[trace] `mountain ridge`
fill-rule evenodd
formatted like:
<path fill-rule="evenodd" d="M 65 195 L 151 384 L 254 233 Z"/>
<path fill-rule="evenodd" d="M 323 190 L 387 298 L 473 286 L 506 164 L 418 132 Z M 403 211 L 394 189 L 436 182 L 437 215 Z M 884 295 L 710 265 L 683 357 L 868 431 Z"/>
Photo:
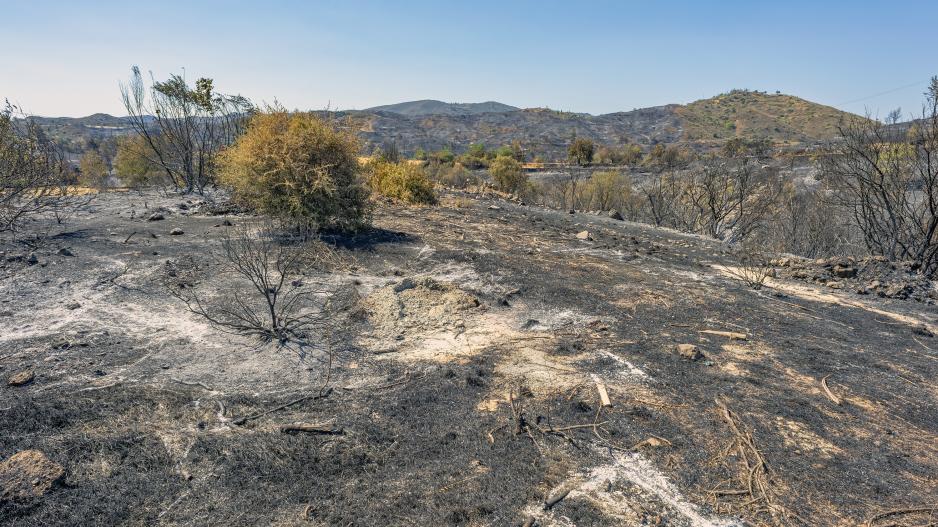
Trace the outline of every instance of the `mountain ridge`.
<path fill-rule="evenodd" d="M 367 149 L 396 145 L 404 154 L 411 155 L 418 149 L 433 150 L 448 148 L 459 154 L 475 142 L 494 148 L 515 141 L 523 142 L 531 154 L 547 159 L 563 158 L 573 137 L 588 138 L 601 145 L 614 146 L 630 143 L 650 147 L 658 143 L 680 144 L 701 150 L 717 147 L 727 140 L 736 137 L 747 139 L 767 138 L 779 146 L 808 146 L 836 138 L 836 125 L 845 119 L 859 116 L 791 95 L 743 90 L 735 90 L 683 105 L 673 104 L 595 115 L 540 108 L 519 108 L 492 101 L 480 103 L 448 103 L 432 100 L 420 100 L 373 107 L 368 109 L 317 113 L 353 128 Z M 72 149 L 78 152 L 83 141 L 131 132 L 127 118 L 95 114 L 84 118 L 35 118 L 57 139 L 76 147 Z"/>
<path fill-rule="evenodd" d="M 448 103 L 438 100 L 424 99 L 422 100 L 408 101 L 392 104 L 377 106 L 361 110 L 367 112 L 388 112 L 412 116 L 435 115 L 472 115 L 482 113 L 499 113 L 517 111 L 521 108 L 494 101 L 487 101 L 476 103 Z"/>

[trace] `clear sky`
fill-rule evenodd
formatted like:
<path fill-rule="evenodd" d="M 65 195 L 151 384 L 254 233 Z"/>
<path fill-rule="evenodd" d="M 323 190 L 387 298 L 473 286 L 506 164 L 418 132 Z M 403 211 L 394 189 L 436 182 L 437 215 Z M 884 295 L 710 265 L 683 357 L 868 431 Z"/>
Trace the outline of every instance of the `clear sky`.
<path fill-rule="evenodd" d="M 867 109 L 881 117 L 899 105 L 906 112 L 919 111 L 928 79 L 938 72 L 938 1 L 607 1 L 304 1 L 154 1 L 0 0 L 0 94 L 35 115 L 78 116 L 101 112 L 123 115 L 118 86 L 135 64 L 161 78 L 185 70 L 186 78 L 213 77 L 217 89 L 300 109 L 355 108 L 426 98 L 455 102 L 498 101 L 522 107 L 546 106 L 562 110 L 602 113 L 670 103 L 685 103 L 735 88 L 780 91 L 861 114 Z"/>

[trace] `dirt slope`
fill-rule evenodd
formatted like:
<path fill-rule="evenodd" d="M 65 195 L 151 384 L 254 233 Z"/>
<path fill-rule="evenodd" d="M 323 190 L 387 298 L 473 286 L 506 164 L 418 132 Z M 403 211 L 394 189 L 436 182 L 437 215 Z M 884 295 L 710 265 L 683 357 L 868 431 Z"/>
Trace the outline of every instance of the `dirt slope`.
<path fill-rule="evenodd" d="M 0 523 L 22 525 L 521 525 L 655 525 L 692 526 L 770 525 L 928 525 L 927 512 L 875 516 L 893 510 L 933 507 L 938 500 L 938 343 L 920 328 L 936 329 L 934 308 L 921 303 L 865 297 L 780 279 L 767 289 L 753 292 L 731 275 L 736 263 L 713 241 L 594 216 L 561 214 L 485 198 L 446 197 L 437 209 L 378 207 L 374 233 L 332 241 L 355 263 L 344 272 L 303 278 L 341 293 L 332 316 L 346 328 L 334 337 L 338 358 L 326 397 L 304 397 L 317 394 L 323 380 L 322 352 L 280 349 L 219 332 L 187 312 L 159 286 L 168 261 L 175 265 L 219 245 L 224 218 L 177 208 L 180 198 L 111 194 L 102 196 L 38 253 L 32 266 L 22 245 L 5 247 L 0 290 L 0 461 L 24 450 L 37 450 L 65 469 L 65 477 L 39 499 L 0 502 Z M 325 423 L 342 434 L 283 433 L 282 424 Z M 704 357 L 688 361 L 675 351 L 676 344 L 695 344 Z M 166 221 L 146 222 L 142 218 L 158 204 L 169 208 Z M 26 385 L 7 386 L 6 378 L 27 370 L 35 375 Z M 236 425 L 237 418 L 256 415 L 301 399 L 287 407 Z M 602 407 L 597 383 L 603 384 L 612 406 Z M 248 216 L 228 216 L 234 224 L 256 221 Z M 589 230 L 592 241 L 576 239 L 581 230 Z M 739 340 L 707 330 L 743 334 Z M 218 281 L 219 293 L 236 284 Z"/>

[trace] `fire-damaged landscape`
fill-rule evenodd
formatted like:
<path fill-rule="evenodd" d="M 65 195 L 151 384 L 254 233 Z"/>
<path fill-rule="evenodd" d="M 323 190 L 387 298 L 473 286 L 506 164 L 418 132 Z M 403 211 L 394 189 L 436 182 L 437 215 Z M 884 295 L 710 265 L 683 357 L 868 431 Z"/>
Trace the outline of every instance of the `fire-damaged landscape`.
<path fill-rule="evenodd" d="M 230 204 L 223 191 L 194 196 L 132 191 L 98 193 L 37 249 L 14 243 L 4 246 L 1 270 L 0 401 L 0 523 L 15 525 L 674 525 L 678 526 L 793 525 L 931 525 L 938 500 L 938 338 L 932 298 L 914 285 L 913 272 L 876 261 L 783 259 L 773 263 L 761 288 L 746 283 L 750 270 L 719 241 L 593 214 L 550 210 L 489 193 L 445 191 L 434 208 L 378 202 L 370 230 L 321 236 L 328 255 L 287 277 L 299 303 L 315 311 L 314 338 L 300 345 L 230 332 L 195 312 L 243 300 L 244 276 L 222 268 L 232 233 L 265 221 Z"/>
<path fill-rule="evenodd" d="M 938 6 L 925 2 L 490 2 L 223 2 L 95 3 L 50 1 L 0 3 L 0 258 L 0 527 L 92 526 L 529 527 L 938 527 L 938 76 L 934 70 L 934 29 Z"/>

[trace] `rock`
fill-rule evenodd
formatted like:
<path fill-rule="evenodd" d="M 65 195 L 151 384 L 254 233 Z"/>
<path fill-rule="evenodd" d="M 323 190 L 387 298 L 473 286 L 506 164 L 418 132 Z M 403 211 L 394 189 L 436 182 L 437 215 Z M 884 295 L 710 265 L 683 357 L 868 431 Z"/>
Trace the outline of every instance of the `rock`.
<path fill-rule="evenodd" d="M 904 299 L 908 297 L 910 286 L 905 283 L 900 282 L 891 285 L 884 290 L 884 295 L 891 298 Z"/>
<path fill-rule="evenodd" d="M 611 218 L 611 219 L 619 221 L 623 221 L 624 219 L 620 213 L 616 210 L 611 210 L 607 213 L 607 217 Z"/>
<path fill-rule="evenodd" d="M 3 310 L 5 311 L 0 311 L 0 318 L 8 317 L 12 317 L 14 314 L 13 312 L 8 310 Z"/>
<path fill-rule="evenodd" d="M 827 287 L 834 289 L 842 289 L 845 287 L 844 286 L 843 282 L 835 281 L 829 281 L 826 283 Z"/>
<path fill-rule="evenodd" d="M 184 203 L 179 203 L 177 206 L 178 209 L 183 210 L 189 210 L 189 208 L 188 204 Z"/>
<path fill-rule="evenodd" d="M 226 219 L 220 224 L 223 226 L 233 226 L 233 224 L 230 220 Z"/>
<path fill-rule="evenodd" d="M 24 450 L 17 453 L 0 463 L 0 502 L 9 501 L 21 501 L 40 497 L 48 492 L 52 487 L 64 474 L 64 468 L 50 460 L 41 452 L 37 450 Z"/>
<path fill-rule="evenodd" d="M 34 265 L 39 263 L 38 257 L 34 254 L 30 254 L 25 262 L 29 265 Z"/>
<path fill-rule="evenodd" d="M 489 205 L 488 208 L 490 210 L 501 210 L 501 207 L 494 205 Z"/>
<path fill-rule="evenodd" d="M 157 212 L 152 214 L 146 220 L 150 222 L 155 221 L 160 221 L 165 219 L 165 216 L 161 213 Z"/>
<path fill-rule="evenodd" d="M 405 279 L 393 286 L 393 291 L 396 293 L 400 293 L 407 290 L 415 288 L 417 284 L 413 280 L 409 278 L 405 278 Z"/>
<path fill-rule="evenodd" d="M 576 238 L 580 240 L 592 241 L 594 239 L 589 231 L 584 230 L 576 234 Z"/>
<path fill-rule="evenodd" d="M 935 336 L 933 332 L 925 325 L 920 325 L 913 328 L 912 331 L 914 334 L 931 338 Z"/>
<path fill-rule="evenodd" d="M 9 378 L 7 384 L 10 386 L 22 386 L 26 385 L 30 383 L 34 380 L 35 376 L 33 370 L 25 370 L 14 374 Z"/>
<path fill-rule="evenodd" d="M 80 308 L 81 304 L 77 302 L 73 302 L 66 305 L 66 308 L 70 310 L 75 310 Z"/>
<path fill-rule="evenodd" d="M 696 361 L 704 357 L 704 356 L 697 346 L 692 344 L 679 344 L 675 347 L 680 356 L 684 359 L 692 361 Z"/>
<path fill-rule="evenodd" d="M 569 209 L 568 213 L 572 215 L 576 213 L 577 212 L 573 209 Z"/>
<path fill-rule="evenodd" d="M 853 267 L 839 265 L 835 265 L 831 271 L 833 275 L 839 278 L 851 278 L 855 277 L 857 273 L 857 269 Z"/>
<path fill-rule="evenodd" d="M 70 257 L 75 255 L 67 248 L 62 247 L 64 248 L 59 249 L 57 252 L 58 255 L 63 256 Z"/>
<path fill-rule="evenodd" d="M 184 231 L 180 228 L 177 227 L 177 228 L 172 229 L 169 234 L 172 235 L 183 235 L 184 233 Z"/>

